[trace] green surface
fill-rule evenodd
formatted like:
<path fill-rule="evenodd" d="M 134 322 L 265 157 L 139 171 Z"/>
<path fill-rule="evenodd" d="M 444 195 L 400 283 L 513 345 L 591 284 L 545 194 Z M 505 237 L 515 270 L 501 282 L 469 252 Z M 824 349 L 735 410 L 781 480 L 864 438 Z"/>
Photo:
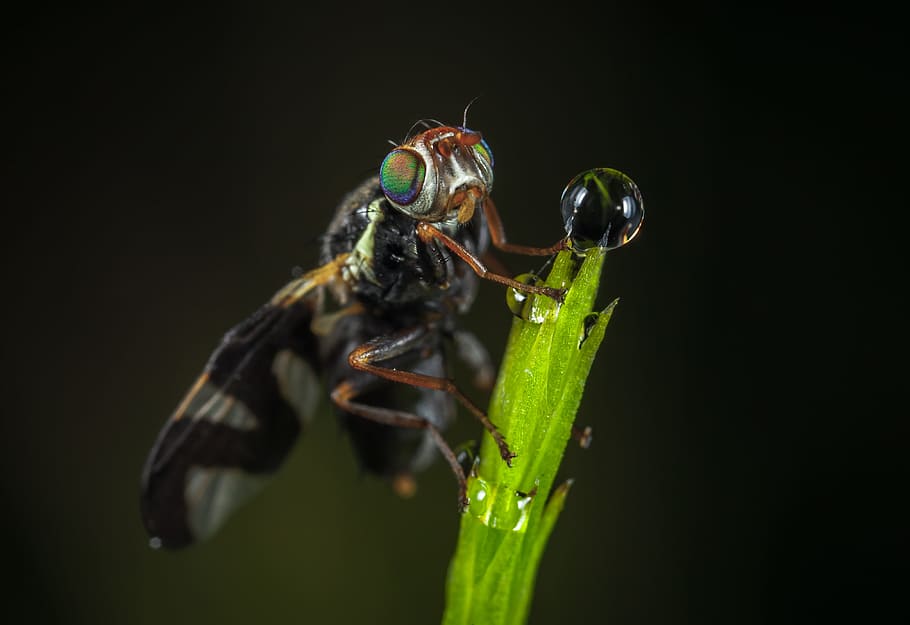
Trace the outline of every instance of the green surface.
<path fill-rule="evenodd" d="M 599 314 L 591 312 L 599 284 L 605 250 L 594 249 L 581 261 L 568 252 L 559 253 L 546 283 L 550 287 L 569 288 L 563 304 L 542 296 L 528 299 L 521 317 L 514 321 L 500 374 L 488 412 L 516 455 L 510 468 L 500 457 L 498 448 L 491 436 L 485 436 L 475 470 L 468 483 L 469 506 L 461 521 L 458 546 L 449 571 L 445 624 L 501 625 L 525 623 L 530 606 L 537 569 L 548 539 L 565 502 L 570 481 L 552 489 L 568 441 L 587 377 L 615 303 Z"/>

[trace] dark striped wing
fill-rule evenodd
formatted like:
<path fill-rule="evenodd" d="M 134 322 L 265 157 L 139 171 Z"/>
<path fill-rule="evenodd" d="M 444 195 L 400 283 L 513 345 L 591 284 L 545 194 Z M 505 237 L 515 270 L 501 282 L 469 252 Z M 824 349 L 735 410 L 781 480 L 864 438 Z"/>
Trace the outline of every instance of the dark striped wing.
<path fill-rule="evenodd" d="M 310 327 L 316 311 L 320 281 L 310 274 L 290 283 L 268 303 L 225 335 L 201 374 L 163 428 L 147 460 L 142 476 L 141 515 L 154 547 L 178 548 L 209 537 L 222 525 L 230 513 L 257 491 L 266 477 L 280 467 L 295 442 L 303 423 L 311 416 L 320 395 L 316 365 L 317 343 Z"/>

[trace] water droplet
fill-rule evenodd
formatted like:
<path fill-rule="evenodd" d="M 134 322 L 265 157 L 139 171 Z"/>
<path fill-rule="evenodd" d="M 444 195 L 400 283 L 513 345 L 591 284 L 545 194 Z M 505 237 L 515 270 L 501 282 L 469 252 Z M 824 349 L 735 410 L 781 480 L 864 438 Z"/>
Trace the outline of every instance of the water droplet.
<path fill-rule="evenodd" d="M 479 461 L 479 442 L 471 440 L 461 444 L 453 450 L 457 460 L 462 469 L 463 473 L 467 476 L 473 475 L 475 468 Z"/>
<path fill-rule="evenodd" d="M 614 249 L 631 241 L 638 233 L 643 219 L 644 209 L 641 194 L 637 186 L 628 176 L 616 170 L 607 168 L 596 168 L 580 173 L 571 180 L 563 192 L 560 204 L 570 247 L 580 255 L 595 247 Z"/>
<path fill-rule="evenodd" d="M 159 550 L 162 546 L 162 540 L 158 537 L 153 537 L 149 539 L 149 547 L 154 550 Z"/>
<path fill-rule="evenodd" d="M 529 493 L 520 493 L 504 485 L 500 485 L 475 477 L 469 481 L 468 494 L 470 502 L 468 510 L 481 522 L 491 528 L 511 531 L 522 532 L 527 529 L 527 524 L 536 493 L 536 487 Z"/>
<path fill-rule="evenodd" d="M 534 304 L 536 296 L 510 287 L 506 292 L 506 303 L 512 313 L 519 318 L 539 324 L 543 322 L 543 315 L 538 314 Z M 523 284 L 538 286 L 544 282 L 534 273 L 526 273 L 517 276 L 513 279 Z"/>
<path fill-rule="evenodd" d="M 579 341 L 579 350 L 587 339 L 591 331 L 596 324 L 601 314 L 596 312 L 591 312 L 585 316 L 583 320 L 582 335 Z"/>

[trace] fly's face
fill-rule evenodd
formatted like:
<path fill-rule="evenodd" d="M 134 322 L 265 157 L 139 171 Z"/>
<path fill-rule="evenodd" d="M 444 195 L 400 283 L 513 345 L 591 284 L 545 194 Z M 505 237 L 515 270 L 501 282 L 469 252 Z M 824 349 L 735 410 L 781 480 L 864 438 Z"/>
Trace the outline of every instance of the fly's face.
<path fill-rule="evenodd" d="M 493 177 L 493 153 L 479 133 L 462 127 L 443 127 L 431 129 L 417 135 L 389 153 L 380 167 L 380 184 L 385 197 L 399 210 L 419 221 L 438 222 L 456 218 L 460 224 L 470 220 L 477 205 L 482 203 L 492 189 Z"/>

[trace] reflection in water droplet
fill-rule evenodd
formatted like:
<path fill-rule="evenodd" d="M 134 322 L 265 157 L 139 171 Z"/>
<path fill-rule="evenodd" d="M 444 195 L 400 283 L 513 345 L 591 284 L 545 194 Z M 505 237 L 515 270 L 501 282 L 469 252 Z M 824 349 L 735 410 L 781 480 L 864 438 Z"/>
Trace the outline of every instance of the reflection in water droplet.
<path fill-rule="evenodd" d="M 494 484 L 476 476 L 469 482 L 468 495 L 470 501 L 468 511 L 481 522 L 491 528 L 520 532 L 525 531 L 535 496 L 530 494 L 517 493 L 512 489 L 503 485 Z"/>
<path fill-rule="evenodd" d="M 539 324 L 544 322 L 544 315 L 539 312 L 535 303 L 536 295 L 526 293 L 510 287 L 506 292 L 506 303 L 512 313 L 516 316 L 527 321 Z M 517 281 L 523 284 L 538 286 L 544 283 L 535 273 L 525 273 L 513 278 Z"/>
<path fill-rule="evenodd" d="M 571 180 L 563 192 L 560 205 L 570 247 L 578 254 L 582 255 L 591 248 L 597 247 L 614 249 L 631 241 L 639 232 L 644 214 L 643 200 L 637 185 L 626 175 L 616 170 L 607 168 L 596 168 L 580 173 Z"/>
<path fill-rule="evenodd" d="M 591 312 L 585 316 L 583 320 L 582 335 L 580 338 L 578 347 L 580 348 L 587 339 L 591 331 L 596 324 L 601 314 L 596 312 Z"/>
<path fill-rule="evenodd" d="M 479 442 L 471 440 L 463 443 L 453 450 L 457 460 L 465 475 L 469 476 L 473 474 L 479 461 Z"/>

